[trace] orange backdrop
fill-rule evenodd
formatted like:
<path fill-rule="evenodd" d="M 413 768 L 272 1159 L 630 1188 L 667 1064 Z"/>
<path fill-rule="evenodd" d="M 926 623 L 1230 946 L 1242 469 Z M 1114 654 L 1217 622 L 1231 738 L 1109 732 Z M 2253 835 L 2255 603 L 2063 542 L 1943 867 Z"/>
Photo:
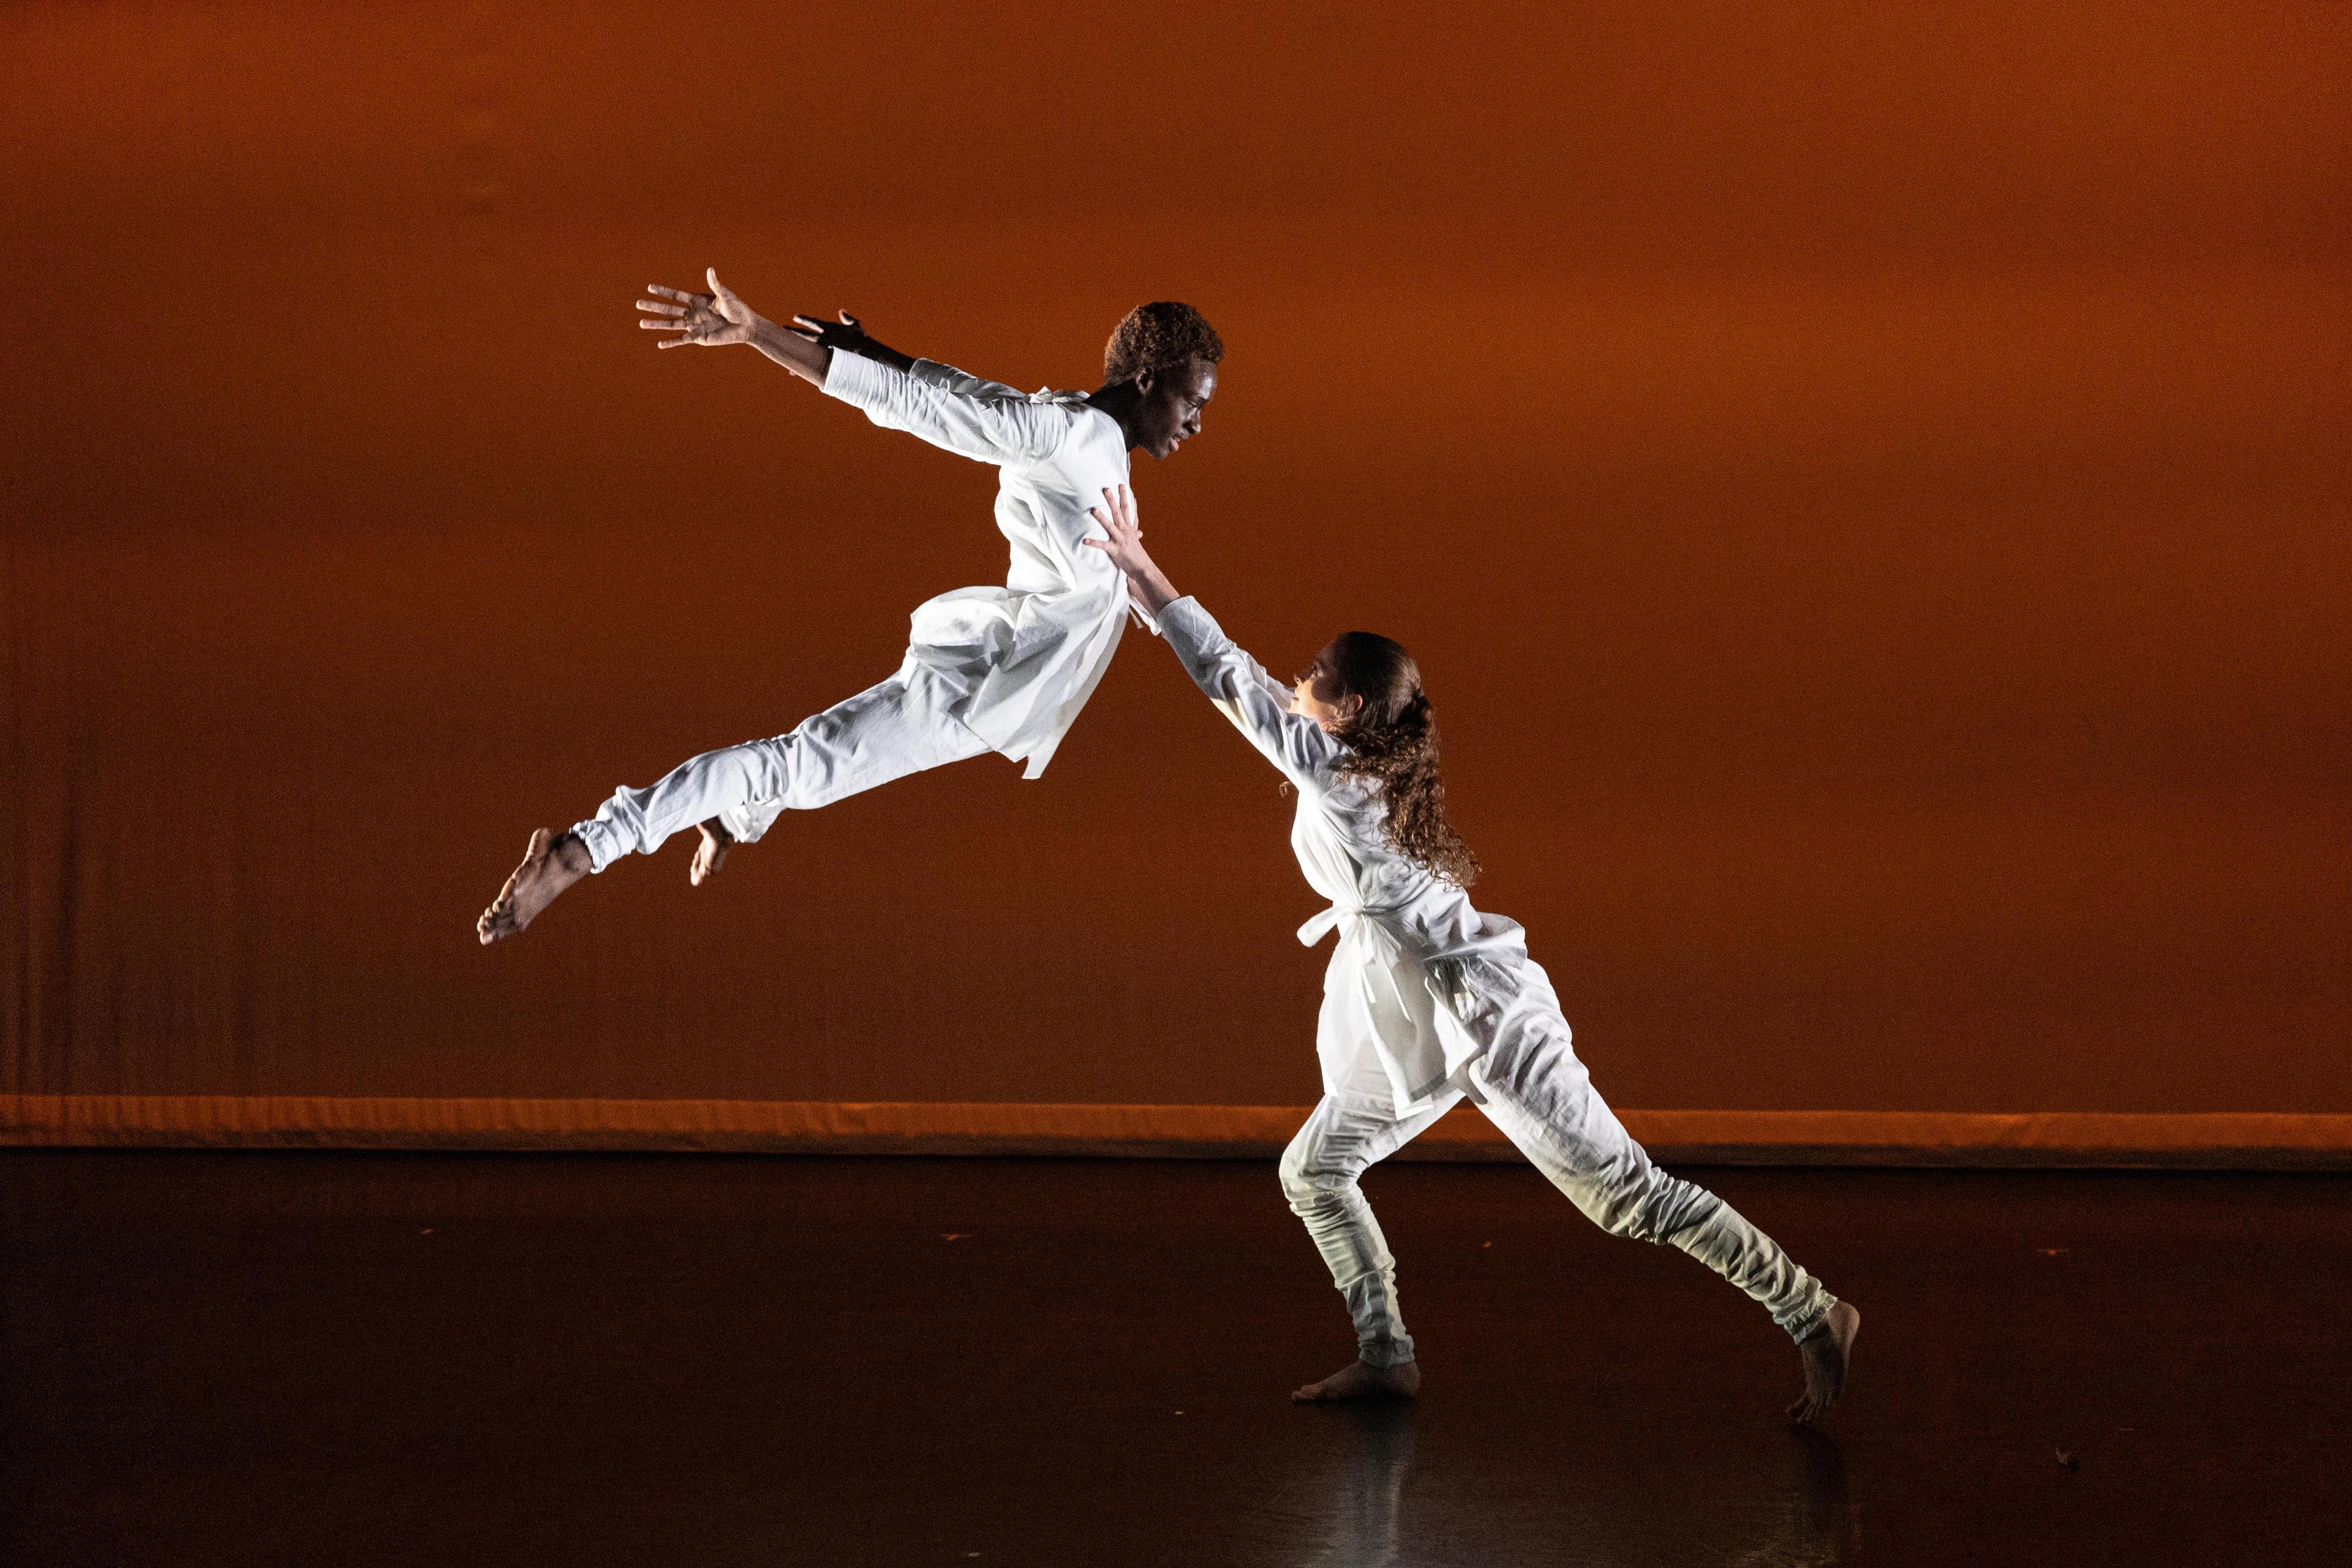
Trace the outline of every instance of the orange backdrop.
<path fill-rule="evenodd" d="M 1479 902 L 1527 923 L 1605 1092 L 1633 1107 L 2352 1111 L 2346 745 L 2352 462 L 2346 12 L 2340 4 L 1606 5 L 620 6 L 14 5 L 0 16 L 5 450 L 5 1093 L 1300 1103 L 1312 1097 L 1318 973 L 1275 779 L 1136 633 L 1043 782 L 986 759 L 785 822 L 707 889 L 688 889 L 683 847 L 586 884 L 516 945 L 484 952 L 469 929 L 536 823 L 564 823 L 698 749 L 779 731 L 891 669 L 917 601 L 1002 574 L 988 470 L 880 431 L 746 351 L 656 353 L 628 308 L 643 285 L 720 274 L 768 314 L 849 306 L 888 342 L 1022 384 L 1090 384 L 1107 329 L 1142 299 L 1198 303 L 1231 351 L 1204 438 L 1139 480 L 1162 562 L 1278 671 L 1350 625 L 1402 637 L 1430 671 L 1459 823 L 1491 868 Z"/>

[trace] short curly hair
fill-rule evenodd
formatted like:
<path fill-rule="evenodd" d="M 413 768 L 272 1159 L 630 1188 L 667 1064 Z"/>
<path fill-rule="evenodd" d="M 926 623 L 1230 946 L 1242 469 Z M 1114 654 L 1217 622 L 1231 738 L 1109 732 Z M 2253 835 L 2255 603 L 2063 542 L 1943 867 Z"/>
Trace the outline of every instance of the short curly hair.
<path fill-rule="evenodd" d="M 1138 306 L 1118 323 L 1106 346 L 1104 369 L 1106 385 L 1131 381 L 1145 371 L 1165 370 L 1197 357 L 1212 364 L 1221 363 L 1224 349 L 1218 334 L 1194 307 L 1175 301 L 1157 301 Z"/>

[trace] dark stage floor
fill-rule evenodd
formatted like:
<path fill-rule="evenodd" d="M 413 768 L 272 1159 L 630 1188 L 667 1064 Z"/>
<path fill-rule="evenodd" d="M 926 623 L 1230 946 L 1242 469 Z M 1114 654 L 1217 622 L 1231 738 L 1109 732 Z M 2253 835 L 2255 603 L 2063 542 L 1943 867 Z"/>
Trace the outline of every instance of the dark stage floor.
<path fill-rule="evenodd" d="M 1797 1385 L 1795 1354 L 1758 1310 L 1681 1255 L 1601 1236 L 1524 1167 L 1416 1165 L 1376 1171 L 1368 1184 L 1398 1253 L 1428 1390 L 1409 1412 L 1292 1408 L 1285 1391 L 1351 1354 L 1341 1307 L 1265 1164 L 1108 1162 L 33 1152 L 2 1153 L 5 1561 L 24 1564 L 1237 1564 L 2336 1563 L 2352 1551 L 2352 1370 L 2343 1338 L 2352 1290 L 2352 1180 L 2328 1176 L 1698 1172 L 1864 1309 L 1854 1390 L 1821 1435 L 1791 1434 L 1778 1414 Z"/>

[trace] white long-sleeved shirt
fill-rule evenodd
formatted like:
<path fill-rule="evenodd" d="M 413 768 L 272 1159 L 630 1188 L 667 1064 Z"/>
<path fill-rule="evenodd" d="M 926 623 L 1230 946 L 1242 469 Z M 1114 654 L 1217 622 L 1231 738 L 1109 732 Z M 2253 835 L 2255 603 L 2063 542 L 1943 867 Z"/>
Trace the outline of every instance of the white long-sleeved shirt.
<path fill-rule="evenodd" d="M 1187 596 L 1160 612 L 1160 631 L 1203 693 L 1297 789 L 1291 843 L 1307 883 L 1331 905 L 1299 929 L 1299 940 L 1310 946 L 1336 928 L 1340 936 L 1327 971 L 1317 1048 L 1327 1091 L 1339 1091 L 1362 1047 L 1371 1045 L 1387 1073 L 1400 1115 L 1415 1110 L 1452 1086 L 1477 1095 L 1463 1069 L 1515 1030 L 1542 1031 L 1566 1045 L 1570 1036 L 1548 976 L 1528 955 L 1523 931 L 1516 922 L 1475 910 L 1464 891 L 1390 847 L 1383 837 L 1388 810 L 1376 783 L 1337 771 L 1348 750 L 1311 719 L 1290 711 L 1292 692 L 1234 644 L 1198 602 Z"/>
<path fill-rule="evenodd" d="M 954 677 L 967 695 L 957 716 L 1000 753 L 1026 762 L 1025 777 L 1039 776 L 1113 658 L 1131 605 L 1125 579 L 1105 554 L 1080 542 L 1102 532 L 1087 513 L 1101 504 L 1104 489 L 1129 482 L 1128 446 L 1118 423 L 1073 392 L 1024 393 L 925 360 L 905 372 L 841 350 L 832 354 L 824 391 L 863 410 L 872 421 L 1001 469 L 994 520 L 1012 548 L 1005 586 L 961 588 L 929 600 L 911 617 L 909 657 Z"/>

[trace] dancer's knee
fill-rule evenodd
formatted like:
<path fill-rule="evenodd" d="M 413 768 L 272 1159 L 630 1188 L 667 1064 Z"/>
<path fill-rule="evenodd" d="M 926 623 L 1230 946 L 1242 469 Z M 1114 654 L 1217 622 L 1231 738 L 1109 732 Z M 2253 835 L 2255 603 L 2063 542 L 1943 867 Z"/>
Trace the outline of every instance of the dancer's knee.
<path fill-rule="evenodd" d="M 791 748 L 785 744 L 783 740 L 751 742 L 708 754 L 715 786 L 713 795 L 727 802 L 729 809 L 740 815 L 762 803 L 782 800 L 793 786 L 791 773 Z M 738 833 L 739 838 L 758 837 Z"/>
<path fill-rule="evenodd" d="M 1704 1224 L 1721 1202 L 1703 1190 L 1649 1169 L 1641 1177 L 1591 1184 L 1574 1195 L 1579 1206 L 1592 1221 L 1612 1235 L 1659 1245 L 1670 1244 L 1685 1232 Z"/>
<path fill-rule="evenodd" d="M 1612 1235 L 1633 1239 L 1652 1239 L 1645 1233 L 1644 1211 L 1640 1191 L 1622 1185 L 1601 1185 L 1597 1184 L 1571 1195 L 1580 1211 L 1596 1226 Z"/>
<path fill-rule="evenodd" d="M 1305 1218 L 1343 1203 L 1345 1194 L 1355 1186 L 1355 1172 L 1318 1159 L 1314 1151 L 1294 1143 L 1285 1152 L 1278 1164 L 1278 1177 L 1286 1199 L 1294 1212 Z"/>
<path fill-rule="evenodd" d="M 1285 1150 L 1278 1163 L 1277 1176 L 1286 1200 L 1295 1210 L 1303 1202 L 1311 1201 L 1317 1190 L 1307 1177 L 1307 1155 L 1296 1142 Z"/>
<path fill-rule="evenodd" d="M 716 770 L 748 798 L 757 797 L 777 769 L 779 746 L 773 742 L 752 742 L 727 748 L 709 754 Z"/>

